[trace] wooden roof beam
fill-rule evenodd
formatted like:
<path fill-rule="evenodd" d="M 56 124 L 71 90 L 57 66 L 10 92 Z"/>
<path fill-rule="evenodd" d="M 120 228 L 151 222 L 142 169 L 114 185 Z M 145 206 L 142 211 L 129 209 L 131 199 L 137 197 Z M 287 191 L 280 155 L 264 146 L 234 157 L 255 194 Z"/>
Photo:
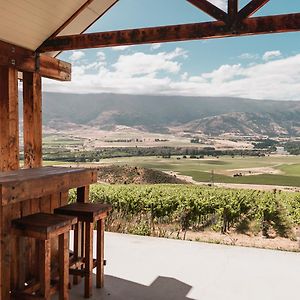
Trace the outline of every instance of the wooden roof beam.
<path fill-rule="evenodd" d="M 79 35 L 60 36 L 47 41 L 37 50 L 41 52 L 70 50 L 94 48 L 112 47 L 116 46 L 168 42 L 206 39 L 243 36 L 252 35 L 300 31 L 300 13 L 293 13 L 295 14 L 277 15 L 244 19 L 241 23 L 236 24 L 232 27 L 225 24 L 221 21 L 199 23 L 191 24 L 167 26 L 137 29 L 124 30 L 107 32 L 83 34 Z"/>
<path fill-rule="evenodd" d="M 238 0 L 228 0 L 228 14 L 230 22 L 234 22 L 234 20 L 235 20 L 238 13 Z"/>
<path fill-rule="evenodd" d="M 227 22 L 228 17 L 227 13 L 210 2 L 206 0 L 186 0 L 196 7 L 215 19 L 220 21 Z"/>
<path fill-rule="evenodd" d="M 253 0 L 250 2 L 240 10 L 238 14 L 239 18 L 239 19 L 243 19 L 247 18 L 251 16 L 257 11 L 270 1 L 271 0 Z"/>
<path fill-rule="evenodd" d="M 71 64 L 57 59 L 46 55 L 40 55 L 30 50 L 1 41 L 0 42 L 0 66 L 7 66 L 15 69 L 22 72 L 36 72 L 44 77 L 61 81 L 71 81 Z"/>

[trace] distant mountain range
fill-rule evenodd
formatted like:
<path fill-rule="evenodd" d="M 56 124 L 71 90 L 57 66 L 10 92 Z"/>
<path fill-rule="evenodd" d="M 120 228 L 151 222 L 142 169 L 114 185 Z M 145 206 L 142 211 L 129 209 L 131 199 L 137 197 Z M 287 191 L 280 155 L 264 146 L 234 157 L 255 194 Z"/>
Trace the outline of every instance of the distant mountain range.
<path fill-rule="evenodd" d="M 262 134 L 272 136 L 284 135 L 295 136 L 300 135 L 300 101 L 286 101 L 258 100 L 222 97 L 192 97 L 170 96 L 146 96 L 111 94 L 72 94 L 44 93 L 43 106 L 43 121 L 45 125 L 59 129 L 68 124 L 93 126 L 103 130 L 113 130 L 118 124 L 150 132 L 157 132 L 166 133 L 172 130 L 194 133 L 203 133 L 209 135 L 219 135 L 223 133 L 232 133 L 245 135 L 254 134 Z"/>

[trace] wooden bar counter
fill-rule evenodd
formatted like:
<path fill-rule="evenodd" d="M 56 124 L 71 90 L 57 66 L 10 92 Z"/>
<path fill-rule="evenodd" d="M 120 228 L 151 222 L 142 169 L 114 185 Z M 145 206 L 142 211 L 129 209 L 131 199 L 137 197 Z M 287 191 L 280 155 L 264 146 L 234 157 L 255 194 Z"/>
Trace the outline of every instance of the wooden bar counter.
<path fill-rule="evenodd" d="M 6 300 L 10 299 L 10 291 L 17 289 L 20 281 L 20 276 L 24 277 L 25 282 L 29 281 L 36 276 L 38 267 L 36 261 L 35 242 L 29 238 L 21 250 L 16 238 L 12 235 L 11 228 L 11 220 L 17 218 L 40 212 L 52 213 L 54 209 L 67 204 L 68 200 L 68 191 L 73 188 L 77 188 L 77 201 L 84 202 L 88 201 L 89 184 L 97 182 L 97 171 L 94 169 L 74 168 L 54 167 L 43 167 L 33 169 L 23 169 L 14 171 L 0 172 L 0 194 L 1 206 L 0 215 L 1 225 L 0 229 L 1 245 L 0 250 L 1 254 L 0 269 L 1 283 L 0 287 L 1 291 L 1 299 Z M 26 274 L 18 274 L 17 265 L 19 260 L 23 263 L 27 262 L 26 269 Z M 53 243 L 55 248 L 55 240 Z M 54 266 L 56 261 L 53 261 Z"/>

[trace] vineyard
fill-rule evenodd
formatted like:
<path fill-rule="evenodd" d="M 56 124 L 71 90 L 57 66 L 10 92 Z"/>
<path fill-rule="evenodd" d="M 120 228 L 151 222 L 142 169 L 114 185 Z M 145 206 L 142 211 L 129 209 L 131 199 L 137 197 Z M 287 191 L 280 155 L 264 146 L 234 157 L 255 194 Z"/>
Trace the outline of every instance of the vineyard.
<path fill-rule="evenodd" d="M 278 191 L 268 192 L 263 191 L 241 190 L 202 187 L 190 185 L 93 185 L 91 189 L 91 198 L 92 202 L 109 203 L 113 205 L 113 211 L 107 221 L 107 229 L 111 231 L 164 237 L 185 238 L 186 232 L 190 230 L 198 232 L 209 230 L 219 231 L 225 233 L 233 230 L 241 233 L 262 234 L 266 237 L 275 236 L 295 238 L 295 229 L 300 223 L 300 193 L 287 193 Z M 71 200 L 75 200 L 75 191 L 70 195 Z"/>

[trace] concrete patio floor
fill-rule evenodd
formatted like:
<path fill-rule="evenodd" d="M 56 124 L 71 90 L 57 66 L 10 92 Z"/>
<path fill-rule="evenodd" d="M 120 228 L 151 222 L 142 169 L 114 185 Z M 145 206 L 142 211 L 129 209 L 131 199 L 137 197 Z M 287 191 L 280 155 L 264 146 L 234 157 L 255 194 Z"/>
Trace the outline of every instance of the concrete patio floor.
<path fill-rule="evenodd" d="M 217 300 L 222 299 L 229 300 L 266 300 L 299 299 L 300 295 L 299 277 L 300 273 L 300 254 L 294 253 L 228 246 L 154 238 L 126 235 L 111 233 L 106 233 L 106 250 L 105 257 L 107 261 L 105 283 L 105 288 L 101 290 L 94 289 L 92 299 L 113 300 L 187 300 L 191 299 L 204 300 Z M 72 288 L 70 296 L 71 300 L 83 299 L 83 286 L 80 285 Z"/>

